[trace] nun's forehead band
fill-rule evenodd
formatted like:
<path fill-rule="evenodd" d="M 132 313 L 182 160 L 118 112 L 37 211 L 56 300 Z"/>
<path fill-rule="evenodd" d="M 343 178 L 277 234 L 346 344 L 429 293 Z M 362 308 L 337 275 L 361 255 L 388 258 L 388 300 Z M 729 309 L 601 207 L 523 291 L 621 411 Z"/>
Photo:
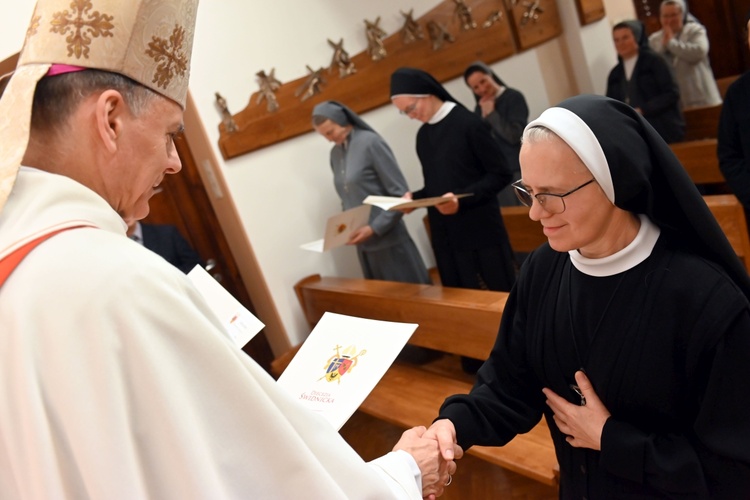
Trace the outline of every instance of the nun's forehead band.
<path fill-rule="evenodd" d="M 589 127 L 579 116 L 567 109 L 558 107 L 553 107 L 544 111 L 538 118 L 527 125 L 526 129 L 536 126 L 542 126 L 548 128 L 562 139 L 579 157 L 594 177 L 611 203 L 615 204 L 615 194 L 611 175 L 606 157 L 602 148 L 594 133 Z"/>

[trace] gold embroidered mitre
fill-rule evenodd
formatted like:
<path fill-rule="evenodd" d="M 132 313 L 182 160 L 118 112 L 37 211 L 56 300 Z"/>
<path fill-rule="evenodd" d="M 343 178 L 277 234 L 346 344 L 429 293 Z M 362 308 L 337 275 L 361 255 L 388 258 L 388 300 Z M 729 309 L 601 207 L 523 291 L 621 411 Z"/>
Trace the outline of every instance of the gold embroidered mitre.
<path fill-rule="evenodd" d="M 17 67 L 10 79 L 0 101 L 0 211 L 10 194 L 28 142 L 32 103 L 37 82 L 46 75 L 52 65 L 66 65 L 110 71 L 124 75 L 185 107 L 187 94 L 194 29 L 198 0 L 38 0 L 26 36 Z"/>

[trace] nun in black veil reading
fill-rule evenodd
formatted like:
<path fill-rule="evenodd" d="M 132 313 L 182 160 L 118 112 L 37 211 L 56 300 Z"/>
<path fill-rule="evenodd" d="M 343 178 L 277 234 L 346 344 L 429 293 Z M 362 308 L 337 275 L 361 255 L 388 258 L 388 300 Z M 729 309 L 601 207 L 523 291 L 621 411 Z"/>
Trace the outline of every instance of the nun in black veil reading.
<path fill-rule="evenodd" d="M 431 241 L 442 285 L 453 287 L 509 291 L 515 282 L 515 271 L 512 251 L 501 215 L 497 198 L 498 192 L 511 183 L 513 174 L 487 124 L 453 98 L 437 80 L 426 72 L 413 68 L 400 68 L 391 75 L 391 101 L 402 114 L 423 123 L 417 132 L 416 149 L 422 168 L 424 187 L 409 194 L 415 199 L 444 196 L 447 202 L 428 209 Z M 480 362 L 464 357 L 463 364 L 466 372 L 475 372 Z M 471 197 L 459 198 L 454 195 L 471 193 Z"/>

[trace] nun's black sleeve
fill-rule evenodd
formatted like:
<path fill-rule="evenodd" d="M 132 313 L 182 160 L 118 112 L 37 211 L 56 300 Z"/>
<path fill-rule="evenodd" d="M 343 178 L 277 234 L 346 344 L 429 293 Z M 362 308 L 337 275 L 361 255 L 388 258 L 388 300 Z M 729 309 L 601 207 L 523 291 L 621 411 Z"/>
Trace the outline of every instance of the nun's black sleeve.
<path fill-rule="evenodd" d="M 524 128 L 528 122 L 529 110 L 525 98 L 518 90 L 507 88 L 500 96 L 496 98 L 493 112 L 492 112 L 484 118 L 491 126 L 496 135 L 502 140 L 510 145 L 517 145 L 520 143 Z"/>
<path fill-rule="evenodd" d="M 481 177 L 462 187 L 462 192 L 473 193 L 473 196 L 461 200 L 461 207 L 472 207 L 485 204 L 488 200 L 496 198 L 498 193 L 512 182 L 514 173 L 511 166 L 505 161 L 502 150 L 492 134 L 490 126 L 475 115 L 461 108 L 461 127 L 455 131 L 463 137 L 469 161 L 482 173 Z"/>
<path fill-rule="evenodd" d="M 678 87 L 672 71 L 668 64 L 658 54 L 645 50 L 640 50 L 638 66 L 642 65 L 642 70 L 638 72 L 638 85 L 642 90 L 643 101 L 640 105 L 644 117 L 648 117 L 661 114 L 677 107 L 680 96 Z"/>
<path fill-rule="evenodd" d="M 469 394 L 455 395 L 446 399 L 439 411 L 439 418 L 448 418 L 455 426 L 458 444 L 465 450 L 474 445 L 491 446 L 501 446 L 506 444 L 518 434 L 527 432 L 539 423 L 546 407 L 543 386 L 536 375 L 533 367 L 528 361 L 526 330 L 526 314 L 520 303 L 524 303 L 523 281 L 518 281 L 510 294 L 505 306 L 497 339 L 490 355 L 477 374 L 477 381 Z"/>
<path fill-rule="evenodd" d="M 696 380 L 693 389 L 698 396 L 699 409 L 691 427 L 683 429 L 675 428 L 669 433 L 648 433 L 627 422 L 611 417 L 604 426 L 601 442 L 601 467 L 613 474 L 651 488 L 670 498 L 688 498 L 737 499 L 750 497 L 750 384 L 750 365 L 746 356 L 750 349 L 750 313 L 746 309 L 732 324 L 714 347 L 701 356 L 698 362 L 706 376 Z"/>

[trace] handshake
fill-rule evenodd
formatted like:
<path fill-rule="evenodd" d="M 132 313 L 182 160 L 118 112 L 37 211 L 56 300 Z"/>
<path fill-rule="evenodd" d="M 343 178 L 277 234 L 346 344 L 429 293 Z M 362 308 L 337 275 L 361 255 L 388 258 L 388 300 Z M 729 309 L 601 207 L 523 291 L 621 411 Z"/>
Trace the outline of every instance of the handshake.
<path fill-rule="evenodd" d="M 408 452 L 416 461 L 422 475 L 422 492 L 423 498 L 432 500 L 442 495 L 446 486 L 450 484 L 457 467 L 455 461 L 463 456 L 463 450 L 456 444 L 456 435 L 454 426 L 450 420 L 444 419 L 434 422 L 430 428 L 420 427 L 415 427 L 404 432 L 401 438 L 395 446 L 392 451 L 402 450 Z"/>

